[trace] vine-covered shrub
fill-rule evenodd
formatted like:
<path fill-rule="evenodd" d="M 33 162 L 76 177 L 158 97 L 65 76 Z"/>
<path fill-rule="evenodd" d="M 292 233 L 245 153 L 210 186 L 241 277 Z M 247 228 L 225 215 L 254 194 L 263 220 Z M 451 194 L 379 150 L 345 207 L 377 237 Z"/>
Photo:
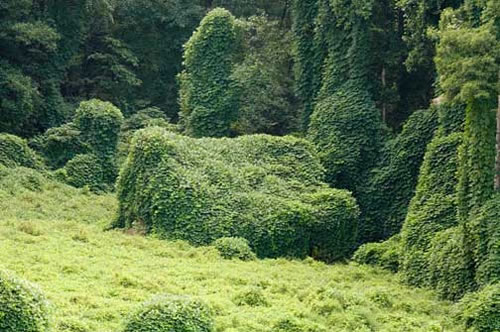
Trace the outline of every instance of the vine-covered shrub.
<path fill-rule="evenodd" d="M 462 141 L 461 134 L 457 133 L 444 137 L 436 137 L 428 146 L 420 172 L 416 192 L 410 204 L 401 234 L 402 246 L 402 256 L 400 269 L 405 280 L 412 285 L 427 285 L 429 267 L 426 257 L 431 245 L 431 241 L 436 233 L 451 227 L 457 225 L 456 212 L 457 206 L 456 202 L 455 189 L 457 182 L 456 174 L 458 161 L 457 150 Z"/>
<path fill-rule="evenodd" d="M 27 282 L 18 279 L 8 272 L 0 270 L 0 331 L 7 332 L 49 332 L 49 311 L 48 304 L 45 298 L 37 287 Z"/>
<path fill-rule="evenodd" d="M 340 90 L 333 95 L 318 102 L 311 117 L 308 136 L 317 148 L 322 163 L 326 170 L 326 181 L 333 187 L 349 189 L 354 192 L 358 191 L 367 172 L 375 163 L 381 143 L 382 126 L 379 112 L 375 107 L 368 94 L 347 88 Z"/>
<path fill-rule="evenodd" d="M 99 158 L 91 154 L 80 154 L 71 159 L 65 166 L 63 170 L 65 178 L 65 182 L 75 187 L 80 188 L 88 185 L 90 189 L 94 191 L 98 191 L 105 188 L 104 175 L 105 173 L 103 167 Z"/>
<path fill-rule="evenodd" d="M 159 295 L 142 305 L 127 321 L 123 332 L 169 332 L 173 331 L 178 332 L 211 332 L 215 331 L 213 318 L 210 309 L 202 302 L 185 297 L 169 295 Z"/>
<path fill-rule="evenodd" d="M 197 245 L 206 245 L 221 237 L 242 237 L 249 241 L 250 246 L 259 257 L 272 257 L 283 256 L 304 257 L 311 254 L 326 260 L 332 260 L 344 257 L 354 249 L 359 209 L 351 194 L 342 190 L 330 189 L 322 182 L 323 170 L 311 144 L 304 140 L 291 137 L 275 137 L 263 135 L 245 136 L 234 139 L 194 139 L 177 135 L 161 128 L 148 128 L 137 132 L 133 140 L 130 153 L 118 180 L 119 215 L 114 225 L 118 227 L 131 227 L 135 221 L 141 221 L 147 230 L 168 238 L 186 240 Z"/>
<path fill-rule="evenodd" d="M 458 300 L 466 293 L 474 289 L 473 278 L 471 278 L 471 273 L 466 263 L 466 253 L 464 245 L 464 235 L 462 226 L 458 226 L 447 229 L 436 234 L 431 241 L 430 247 L 427 253 L 428 269 L 428 285 L 435 289 L 441 298 L 452 300 Z"/>
<path fill-rule="evenodd" d="M 375 243 L 367 243 L 358 248 L 354 254 L 352 259 L 361 264 L 367 264 L 382 267 L 396 273 L 398 271 L 401 252 L 400 243 L 400 236 L 398 234 L 383 242 Z"/>
<path fill-rule="evenodd" d="M 224 237 L 216 240 L 214 243 L 215 248 L 219 251 L 220 255 L 225 259 L 231 259 L 236 258 L 245 261 L 252 260 L 256 259 L 256 255 L 251 249 L 247 240 L 243 238 L 237 237 Z"/>
<path fill-rule="evenodd" d="M 58 127 L 51 128 L 42 135 L 36 137 L 30 141 L 30 146 L 43 155 L 47 163 L 51 168 L 56 169 L 63 167 L 70 160 L 78 154 L 84 153 L 89 150 L 89 149 L 81 139 L 81 133 L 77 126 L 71 122 Z"/>
<path fill-rule="evenodd" d="M 0 164 L 10 168 L 21 166 L 23 167 L 39 169 L 44 167 L 40 157 L 30 148 L 25 140 L 19 137 L 13 135 L 7 134 L 0 134 Z"/>
<path fill-rule="evenodd" d="M 117 174 L 115 159 L 115 155 L 121 126 L 123 121 L 123 117 L 121 111 L 110 103 L 101 101 L 96 99 L 82 102 L 76 112 L 74 118 L 74 122 L 81 133 L 81 138 L 90 148 L 90 152 L 96 155 L 101 161 L 104 171 L 104 178 L 107 183 L 113 183 Z"/>
<path fill-rule="evenodd" d="M 500 284 L 496 283 L 485 287 L 481 290 L 477 292 L 468 294 L 461 300 L 457 306 L 458 312 L 457 318 L 461 321 L 463 328 L 471 332 L 495 332 L 500 330 Z"/>
<path fill-rule="evenodd" d="M 431 141 L 438 126 L 438 112 L 434 107 L 428 110 L 416 111 L 406 122 L 401 133 L 395 138 L 386 143 L 376 167 L 372 171 L 360 198 L 363 213 L 362 218 L 362 231 L 361 242 L 378 241 L 385 239 L 399 232 L 407 213 L 408 206 L 414 194 L 419 172 L 427 145 Z"/>
<path fill-rule="evenodd" d="M 203 137 L 207 136 L 220 137 L 229 135 L 231 124 L 235 119 L 237 112 L 237 96 L 232 82 L 231 75 L 237 42 L 235 19 L 229 11 L 221 8 L 216 8 L 209 12 L 201 22 L 199 27 L 185 45 L 184 60 L 184 71 L 179 75 L 180 85 L 180 101 L 181 111 L 180 116 L 187 134 L 196 137 Z"/>
<path fill-rule="evenodd" d="M 473 239 L 473 252 L 476 274 L 476 280 L 479 285 L 485 285 L 489 283 L 496 283 L 500 282 L 500 194 L 496 194 L 495 196 L 473 214 L 473 216 L 468 223 L 468 229 L 472 232 L 468 235 Z"/>

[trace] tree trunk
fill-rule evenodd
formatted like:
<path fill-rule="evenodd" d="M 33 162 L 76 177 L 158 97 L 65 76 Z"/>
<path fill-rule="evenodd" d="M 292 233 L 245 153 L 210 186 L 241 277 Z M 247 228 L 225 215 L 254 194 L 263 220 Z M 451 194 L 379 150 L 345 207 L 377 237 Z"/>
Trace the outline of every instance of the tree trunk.
<path fill-rule="evenodd" d="M 500 95 L 498 95 L 497 116 L 497 121 L 496 142 L 496 153 L 495 184 L 495 189 L 496 191 L 500 191 Z"/>
<path fill-rule="evenodd" d="M 381 74 L 381 78 L 383 90 L 383 98 L 385 99 L 386 80 L 386 70 L 385 66 L 383 66 Z M 384 123 L 386 123 L 387 115 L 387 108 L 386 101 L 384 100 L 382 100 L 382 119 Z"/>

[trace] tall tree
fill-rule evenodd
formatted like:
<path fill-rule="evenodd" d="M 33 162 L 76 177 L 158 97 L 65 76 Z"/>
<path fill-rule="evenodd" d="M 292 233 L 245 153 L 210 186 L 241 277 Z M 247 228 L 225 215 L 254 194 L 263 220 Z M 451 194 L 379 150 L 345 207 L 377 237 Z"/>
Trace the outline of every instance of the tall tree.
<path fill-rule="evenodd" d="M 181 89 L 180 94 L 180 100 L 181 110 L 180 117 L 186 133 L 195 137 L 211 136 L 218 137 L 231 135 L 231 126 L 237 115 L 238 108 L 236 90 L 231 77 L 237 41 L 235 18 L 228 10 L 217 8 L 207 14 L 198 28 L 185 46 L 184 61 L 184 71 L 179 75 Z"/>

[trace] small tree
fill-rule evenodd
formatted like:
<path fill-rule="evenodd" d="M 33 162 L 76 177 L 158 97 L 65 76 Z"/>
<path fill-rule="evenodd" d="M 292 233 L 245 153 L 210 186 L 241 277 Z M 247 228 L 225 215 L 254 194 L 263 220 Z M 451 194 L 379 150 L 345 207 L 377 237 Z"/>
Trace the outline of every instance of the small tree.
<path fill-rule="evenodd" d="M 233 64 L 233 56 L 236 50 L 237 38 L 235 26 L 235 18 L 228 10 L 217 8 L 208 13 L 185 46 L 184 61 L 184 70 L 180 75 L 180 103 L 181 111 L 180 116 L 186 133 L 195 137 L 203 137 L 207 136 L 218 137 L 230 135 L 230 127 L 237 114 L 237 99 L 231 76 Z"/>

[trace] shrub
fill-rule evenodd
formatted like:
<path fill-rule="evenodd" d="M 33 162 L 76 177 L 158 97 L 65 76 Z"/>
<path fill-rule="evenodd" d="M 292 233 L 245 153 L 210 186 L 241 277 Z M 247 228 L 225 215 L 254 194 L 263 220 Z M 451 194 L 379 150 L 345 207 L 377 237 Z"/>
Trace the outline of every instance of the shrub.
<path fill-rule="evenodd" d="M 19 166 L 38 169 L 43 168 L 43 164 L 39 156 L 32 150 L 28 147 L 27 142 L 23 139 L 13 135 L 7 134 L 0 134 L 0 164 L 10 168 L 18 167 Z"/>
<path fill-rule="evenodd" d="M 9 273 L 5 271 L 0 270 L 0 330 L 4 332 L 44 332 L 49 331 L 49 313 L 47 301 L 36 286 L 18 279 Z"/>
<path fill-rule="evenodd" d="M 81 138 L 83 142 L 88 145 L 90 152 L 96 156 L 101 162 L 104 173 L 104 181 L 109 184 L 114 183 L 117 173 L 117 169 L 115 159 L 116 150 L 121 126 L 123 121 L 123 117 L 119 109 L 108 102 L 104 102 L 96 99 L 82 102 L 75 113 L 74 122 L 81 133 Z"/>
<path fill-rule="evenodd" d="M 429 251 L 427 253 L 428 267 L 428 284 L 433 287 L 442 298 L 452 300 L 458 300 L 467 292 L 473 290 L 474 284 L 472 283 L 471 272 L 467 264 L 465 247 L 464 246 L 464 239 L 463 228 L 459 226 L 447 229 L 436 234 L 432 239 Z"/>
<path fill-rule="evenodd" d="M 185 69 L 179 77 L 180 83 L 180 99 L 181 111 L 180 116 L 183 122 L 187 134 L 196 137 L 212 136 L 216 137 L 229 136 L 231 123 L 235 120 L 237 109 L 237 99 L 231 76 L 233 61 L 237 43 L 235 23 L 235 19 L 229 11 L 221 8 L 217 8 L 210 11 L 201 22 L 199 27 L 185 45 L 184 60 Z"/>
<path fill-rule="evenodd" d="M 437 109 L 417 111 L 411 115 L 405 124 L 401 133 L 395 138 L 386 143 L 376 167 L 371 173 L 367 185 L 363 187 L 360 199 L 360 203 L 363 212 L 361 225 L 362 229 L 361 242 L 376 241 L 386 239 L 399 232 L 406 216 L 409 204 L 415 192 L 419 172 L 427 145 L 431 141 L 438 126 Z"/>
<path fill-rule="evenodd" d="M 197 245 L 206 245 L 221 237 L 244 237 L 258 257 L 276 257 L 281 256 L 304 257 L 312 253 L 312 248 L 326 259 L 342 257 L 354 247 L 359 210 L 350 193 L 341 190 L 329 189 L 322 183 L 323 171 L 311 145 L 305 140 L 289 137 L 282 138 L 263 135 L 245 136 L 234 139 L 193 139 L 177 135 L 160 128 L 151 128 L 138 131 L 134 138 L 128 159 L 121 171 L 118 183 L 119 212 L 115 227 L 131 227 L 135 221 L 141 221 L 149 231 L 171 239 L 183 239 Z"/>
<path fill-rule="evenodd" d="M 455 192 L 457 181 L 456 175 L 457 167 L 457 150 L 461 142 L 461 134 L 457 133 L 444 137 L 436 137 L 428 146 L 420 172 L 416 192 L 410 204 L 401 234 L 402 246 L 402 257 L 400 269 L 405 280 L 413 285 L 425 285 L 428 279 L 428 263 L 426 259 L 426 253 L 430 250 L 431 241 L 436 233 L 456 225 L 456 210 L 457 206 Z"/>
<path fill-rule="evenodd" d="M 76 156 L 66 164 L 64 168 L 65 180 L 67 183 L 78 188 L 89 186 L 90 189 L 96 191 L 103 189 L 104 183 L 104 171 L 100 160 L 95 155 L 89 154 L 82 154 Z"/>
<path fill-rule="evenodd" d="M 126 332 L 207 332 L 215 331 L 211 312 L 206 305 L 199 301 L 190 299 L 189 297 L 184 297 L 168 295 L 161 295 L 155 297 L 141 306 L 128 320 L 123 331 Z"/>
<path fill-rule="evenodd" d="M 226 259 L 238 258 L 238 259 L 246 261 L 249 260 L 253 260 L 256 258 L 255 254 L 251 249 L 247 240 L 243 238 L 235 237 L 224 237 L 217 239 L 214 243 L 214 245 L 217 249 L 222 257 Z"/>
<path fill-rule="evenodd" d="M 495 332 L 500 330 L 500 284 L 496 283 L 485 287 L 481 290 L 477 292 L 468 294 L 461 300 L 457 306 L 458 312 L 458 319 L 464 328 L 471 332 Z"/>
<path fill-rule="evenodd" d="M 47 162 L 54 170 L 62 167 L 70 160 L 78 154 L 86 153 L 89 149 L 81 139 L 81 133 L 74 123 L 71 122 L 58 127 L 51 128 L 42 135 L 38 136 L 31 141 L 30 140 L 30 145 L 44 156 Z"/>
<path fill-rule="evenodd" d="M 255 287 L 251 287 L 241 291 L 233 298 L 233 302 L 237 305 L 240 306 L 246 305 L 254 307 L 259 306 L 269 306 L 268 302 L 261 288 Z"/>
<path fill-rule="evenodd" d="M 383 242 L 377 243 L 368 243 L 363 245 L 357 249 L 353 256 L 353 260 L 361 264 L 367 264 L 381 267 L 389 270 L 393 272 L 397 272 L 399 267 L 400 255 L 400 236 L 398 234 Z"/>

